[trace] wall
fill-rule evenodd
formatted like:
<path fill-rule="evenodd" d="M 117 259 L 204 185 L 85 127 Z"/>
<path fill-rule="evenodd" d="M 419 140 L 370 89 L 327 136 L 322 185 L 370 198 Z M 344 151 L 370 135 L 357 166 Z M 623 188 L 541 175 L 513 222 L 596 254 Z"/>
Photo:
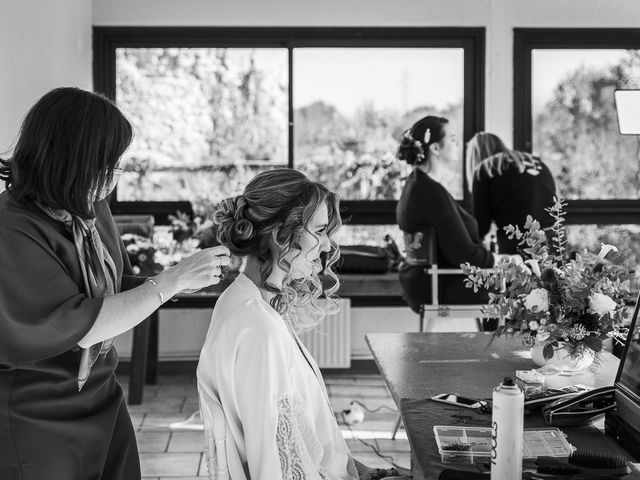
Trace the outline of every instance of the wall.
<path fill-rule="evenodd" d="M 0 0 L 0 157 L 5 158 L 15 142 L 21 120 L 28 109 L 37 99 L 52 88 L 60 86 L 75 86 L 90 89 L 92 85 L 91 44 L 91 30 L 92 6 L 90 0 Z M 0 191 L 4 190 L 4 184 L 0 181 Z"/>

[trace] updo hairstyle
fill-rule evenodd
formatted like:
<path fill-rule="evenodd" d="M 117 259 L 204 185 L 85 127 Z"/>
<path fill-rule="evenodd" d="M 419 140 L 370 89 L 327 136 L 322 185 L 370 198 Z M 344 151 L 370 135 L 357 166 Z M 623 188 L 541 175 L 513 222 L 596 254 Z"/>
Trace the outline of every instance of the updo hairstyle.
<path fill-rule="evenodd" d="M 214 215 L 218 241 L 229 248 L 231 253 L 238 256 L 255 255 L 261 264 L 262 288 L 274 294 L 271 304 L 278 313 L 284 314 L 292 307 L 310 306 L 324 316 L 326 309 L 318 306 L 315 301 L 324 293 L 328 298 L 339 288 L 339 281 L 332 268 L 339 258 L 339 248 L 331 238 L 341 225 L 338 197 L 321 184 L 310 180 L 301 171 L 285 168 L 279 168 L 260 173 L 248 183 L 243 194 L 223 200 Z M 299 241 L 304 232 L 313 233 L 308 230 L 310 220 L 323 202 L 327 204 L 329 221 L 327 231 L 332 246 L 328 254 L 324 273 L 331 278 L 330 286 L 324 289 L 316 271 L 309 278 L 297 280 L 290 276 L 291 264 L 284 258 L 291 250 L 301 250 Z M 286 273 L 281 289 L 267 281 L 276 264 Z M 293 320 L 299 331 L 308 327 L 303 320 Z M 273 258 L 272 243 L 278 248 L 277 258 Z"/>
<path fill-rule="evenodd" d="M 425 163 L 429 164 L 429 147 L 431 144 L 438 143 L 442 146 L 445 138 L 445 132 L 444 127 L 448 122 L 447 118 L 434 116 L 427 116 L 417 121 L 410 129 L 406 129 L 399 144 L 396 156 L 398 159 L 404 161 L 413 166 L 421 165 Z"/>

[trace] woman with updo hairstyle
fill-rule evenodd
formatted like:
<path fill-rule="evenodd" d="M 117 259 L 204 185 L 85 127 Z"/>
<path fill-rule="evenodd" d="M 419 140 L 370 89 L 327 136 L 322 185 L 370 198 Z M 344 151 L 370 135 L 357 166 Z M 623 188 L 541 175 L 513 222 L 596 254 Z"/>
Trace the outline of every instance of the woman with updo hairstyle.
<path fill-rule="evenodd" d="M 472 137 L 467 146 L 467 154 L 468 181 L 468 185 L 472 185 L 473 205 L 473 213 L 478 223 L 480 236 L 484 237 L 490 230 L 492 221 L 496 223 L 498 248 L 500 253 L 509 254 L 518 254 L 518 240 L 508 238 L 503 227 L 513 224 L 523 230 L 528 215 L 539 221 L 542 229 L 549 229 L 555 221 L 546 210 L 554 204 L 554 199 L 557 195 L 555 181 L 548 167 L 538 157 L 528 153 L 507 148 L 498 136 L 487 132 L 479 132 Z"/>
<path fill-rule="evenodd" d="M 215 215 L 219 241 L 234 254 L 245 258 L 245 269 L 217 300 L 197 368 L 198 388 L 207 438 L 216 426 L 207 412 L 223 411 L 226 422 L 226 458 L 232 479 L 348 479 L 369 478 L 369 469 L 353 460 L 335 419 L 319 368 L 298 337 L 299 332 L 317 325 L 324 315 L 336 310 L 332 298 L 339 285 L 332 268 L 339 256 L 338 248 L 332 237 L 341 225 L 338 198 L 321 184 L 309 180 L 304 174 L 292 169 L 275 169 L 259 174 L 248 183 L 243 194 L 223 200 Z M 322 255 L 327 256 L 324 271 L 329 286 L 324 287 L 317 275 L 323 270 Z M 215 447 L 207 450 L 210 469 L 215 465 Z"/>
<path fill-rule="evenodd" d="M 457 138 L 449 131 L 447 118 L 427 115 L 405 131 L 398 148 L 397 158 L 415 167 L 405 183 L 396 211 L 396 216 L 399 227 L 405 234 L 405 243 L 409 242 L 416 250 L 426 228 L 433 227 L 436 233 L 438 267 L 444 268 L 458 268 L 465 263 L 484 268 L 492 267 L 497 258 L 482 245 L 477 223 L 474 217 L 461 207 L 441 183 L 437 180 L 444 165 L 455 160 L 457 153 Z M 408 262 L 402 267 L 399 276 L 405 299 L 414 312 L 420 312 L 420 305 L 432 302 L 430 279 L 424 271 L 424 265 L 411 262 L 409 257 Z M 445 304 L 465 304 L 486 303 L 487 299 L 483 295 L 465 287 L 462 275 L 447 275 L 439 277 L 439 302 Z"/>

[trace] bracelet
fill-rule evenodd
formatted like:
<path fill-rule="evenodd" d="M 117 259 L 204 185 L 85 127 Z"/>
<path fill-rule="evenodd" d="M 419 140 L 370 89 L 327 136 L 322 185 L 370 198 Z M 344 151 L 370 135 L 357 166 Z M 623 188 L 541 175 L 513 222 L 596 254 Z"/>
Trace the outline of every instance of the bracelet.
<path fill-rule="evenodd" d="M 160 291 L 157 292 L 158 294 L 162 305 L 165 302 L 163 293 Z M 149 278 L 145 281 L 150 283 L 155 287 L 157 287 L 157 283 L 151 278 Z"/>

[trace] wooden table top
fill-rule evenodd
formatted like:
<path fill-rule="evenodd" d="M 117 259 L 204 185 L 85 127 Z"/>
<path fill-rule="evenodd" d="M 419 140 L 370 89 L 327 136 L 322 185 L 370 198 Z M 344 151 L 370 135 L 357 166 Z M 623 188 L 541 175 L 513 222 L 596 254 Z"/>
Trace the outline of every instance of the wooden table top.
<path fill-rule="evenodd" d="M 477 413 L 472 410 L 430 401 L 431 397 L 441 393 L 451 393 L 473 398 L 491 398 L 493 388 L 499 384 L 505 376 L 515 377 L 515 370 L 537 368 L 530 358 L 529 351 L 523 348 L 518 338 L 500 338 L 492 340 L 492 333 L 417 333 L 389 334 L 367 334 L 366 339 L 393 398 L 401 413 L 413 455 L 415 472 L 419 478 L 436 479 L 443 467 L 433 433 L 433 425 L 446 425 L 490 426 L 491 415 Z M 596 371 L 568 376 L 547 377 L 546 386 L 551 388 L 576 384 L 595 386 L 613 385 L 619 360 L 608 353 L 604 353 L 602 363 Z M 584 449 L 600 449 L 606 444 L 615 449 L 620 449 L 613 441 L 593 427 L 563 428 L 570 441 Z M 544 423 L 541 415 L 525 416 L 525 428 L 550 427 Z M 454 468 L 474 470 L 473 466 L 449 465 Z"/>

